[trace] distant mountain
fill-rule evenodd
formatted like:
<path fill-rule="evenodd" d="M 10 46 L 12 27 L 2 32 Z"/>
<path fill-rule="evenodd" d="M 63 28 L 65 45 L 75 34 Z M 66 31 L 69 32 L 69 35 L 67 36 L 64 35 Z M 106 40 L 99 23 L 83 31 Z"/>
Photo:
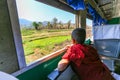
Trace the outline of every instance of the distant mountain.
<path fill-rule="evenodd" d="M 28 28 L 32 27 L 32 21 L 27 20 L 25 19 L 21 19 L 20 17 L 19 22 L 21 27 L 27 27 Z M 46 26 L 48 22 L 49 21 L 43 21 L 42 24 L 44 26 Z"/>
<path fill-rule="evenodd" d="M 30 27 L 31 26 L 32 28 L 32 21 L 31 21 L 24 19 L 19 19 L 20 26 L 23 27 Z"/>

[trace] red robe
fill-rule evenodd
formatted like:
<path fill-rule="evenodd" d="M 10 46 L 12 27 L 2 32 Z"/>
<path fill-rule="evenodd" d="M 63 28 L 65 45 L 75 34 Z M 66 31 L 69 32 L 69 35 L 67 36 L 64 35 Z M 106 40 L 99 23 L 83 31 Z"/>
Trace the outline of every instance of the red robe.
<path fill-rule="evenodd" d="M 74 44 L 76 45 L 71 46 L 63 56 L 62 58 L 64 59 L 68 59 L 70 62 L 73 69 L 79 77 L 80 79 L 81 80 L 114 80 L 110 73 L 109 69 L 102 63 L 100 59 L 96 49 L 88 45 Z"/>

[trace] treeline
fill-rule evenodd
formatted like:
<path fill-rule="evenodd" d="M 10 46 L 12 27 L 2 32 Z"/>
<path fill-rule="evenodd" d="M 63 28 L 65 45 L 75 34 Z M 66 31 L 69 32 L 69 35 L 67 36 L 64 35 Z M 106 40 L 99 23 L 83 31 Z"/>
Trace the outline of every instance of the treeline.
<path fill-rule="evenodd" d="M 70 20 L 66 23 L 62 23 L 62 21 L 59 21 L 59 23 L 57 18 L 52 18 L 54 19 L 50 22 L 51 21 L 47 21 L 47 24 L 45 25 L 41 22 L 33 22 L 32 25 L 36 30 L 47 29 L 69 29 L 74 27 L 74 24 L 71 23 L 71 20 Z"/>

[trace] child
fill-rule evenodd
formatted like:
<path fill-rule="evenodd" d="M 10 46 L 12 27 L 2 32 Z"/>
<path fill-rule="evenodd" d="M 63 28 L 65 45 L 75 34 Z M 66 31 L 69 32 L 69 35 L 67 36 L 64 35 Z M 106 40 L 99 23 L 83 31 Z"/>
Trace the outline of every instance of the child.
<path fill-rule="evenodd" d="M 84 29 L 80 28 L 75 28 L 77 29 L 74 29 L 71 35 L 73 44 L 72 46 L 68 47 L 67 52 L 63 55 L 62 59 L 58 64 L 58 70 L 61 71 L 62 71 L 70 64 L 75 72 L 78 76 L 80 80 L 115 80 L 111 75 L 109 70 L 101 61 L 97 52 L 97 50 L 92 47 L 88 45 L 85 45 L 84 43 L 86 35 L 86 33 Z"/>

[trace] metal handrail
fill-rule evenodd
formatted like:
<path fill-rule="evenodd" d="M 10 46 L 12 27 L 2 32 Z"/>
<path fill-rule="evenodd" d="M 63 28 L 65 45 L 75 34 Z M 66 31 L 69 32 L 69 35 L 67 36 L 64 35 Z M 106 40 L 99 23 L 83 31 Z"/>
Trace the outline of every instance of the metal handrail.
<path fill-rule="evenodd" d="M 102 59 L 113 60 L 120 61 L 120 58 L 112 57 L 110 56 L 100 55 L 101 60 Z"/>

